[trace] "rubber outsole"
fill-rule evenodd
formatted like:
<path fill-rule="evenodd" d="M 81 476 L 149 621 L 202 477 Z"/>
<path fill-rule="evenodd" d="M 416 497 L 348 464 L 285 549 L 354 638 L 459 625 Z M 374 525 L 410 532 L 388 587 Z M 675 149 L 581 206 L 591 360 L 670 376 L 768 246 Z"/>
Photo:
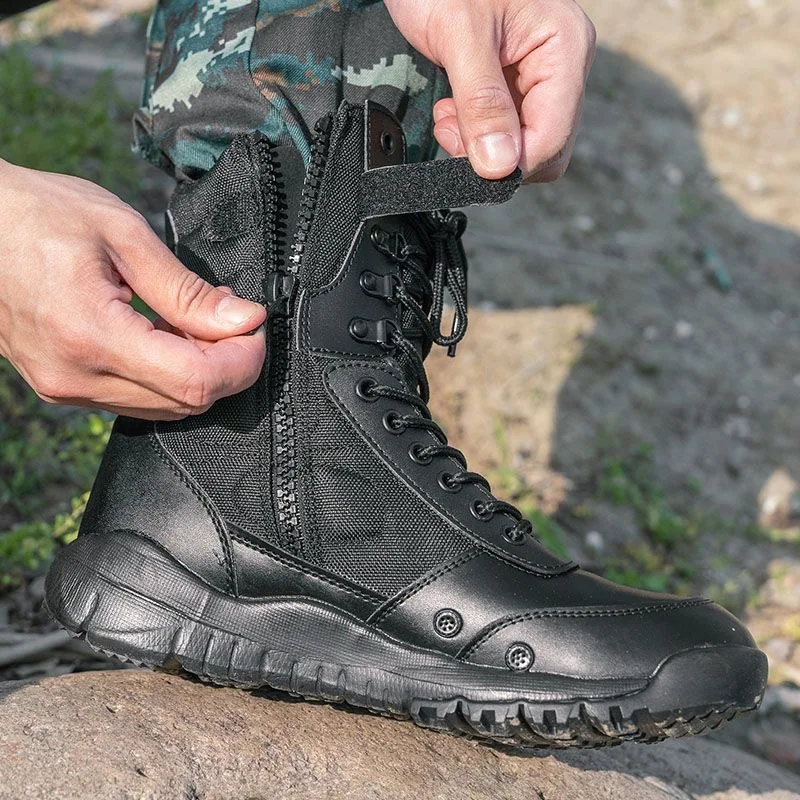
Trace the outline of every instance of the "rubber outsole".
<path fill-rule="evenodd" d="M 767 678 L 766 656 L 755 648 L 735 646 L 697 648 L 679 653 L 662 663 L 653 675 L 642 679 L 588 681 L 539 673 L 520 674 L 456 661 L 442 654 L 409 646 L 370 629 L 355 618 L 324 604 L 296 598 L 275 598 L 263 601 L 231 598 L 206 585 L 155 544 L 133 533 L 119 532 L 112 535 L 82 537 L 59 553 L 47 576 L 46 605 L 59 624 L 101 652 L 141 666 L 192 675 L 215 684 L 248 689 L 267 687 L 311 699 L 346 704 L 397 718 L 410 719 L 422 727 L 529 748 L 601 747 L 632 741 L 649 743 L 713 730 L 760 704 Z"/>

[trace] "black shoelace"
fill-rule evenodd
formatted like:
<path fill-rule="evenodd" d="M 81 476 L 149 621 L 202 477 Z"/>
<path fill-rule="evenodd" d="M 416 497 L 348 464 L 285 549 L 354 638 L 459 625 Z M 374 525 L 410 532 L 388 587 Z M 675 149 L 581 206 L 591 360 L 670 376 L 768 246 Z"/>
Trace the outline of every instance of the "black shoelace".
<path fill-rule="evenodd" d="M 392 327 L 385 347 L 403 353 L 416 383 L 417 393 L 408 392 L 370 380 L 361 389 L 362 395 L 390 399 L 413 406 L 420 414 L 388 414 L 385 424 L 397 433 L 410 429 L 429 431 L 439 442 L 414 447 L 410 455 L 419 464 L 430 464 L 435 458 L 448 457 L 462 466 L 460 471 L 442 473 L 438 482 L 446 491 L 457 492 L 466 484 L 481 485 L 489 494 L 492 488 L 484 476 L 468 470 L 465 457 L 459 450 L 449 445 L 445 434 L 432 417 L 427 405 L 430 391 L 422 357 L 411 338 L 422 338 L 424 354 L 434 344 L 448 348 L 448 355 L 453 356 L 467 329 L 467 262 L 460 239 L 466 227 L 466 215 L 456 211 L 440 211 L 426 216 L 426 230 L 433 244 L 433 260 L 430 274 L 425 270 L 426 252 L 420 248 L 409 245 L 401 233 L 389 233 L 377 226 L 372 229 L 372 244 L 383 254 L 401 267 L 391 302 L 397 302 L 414 322 L 414 326 Z M 496 514 L 505 514 L 514 521 L 504 532 L 509 541 L 520 542 L 533 532 L 533 526 L 514 505 L 492 498 L 474 502 L 471 507 L 473 515 L 480 519 L 490 519 Z M 445 292 L 449 293 L 454 307 L 452 326 L 448 333 L 442 332 Z"/>

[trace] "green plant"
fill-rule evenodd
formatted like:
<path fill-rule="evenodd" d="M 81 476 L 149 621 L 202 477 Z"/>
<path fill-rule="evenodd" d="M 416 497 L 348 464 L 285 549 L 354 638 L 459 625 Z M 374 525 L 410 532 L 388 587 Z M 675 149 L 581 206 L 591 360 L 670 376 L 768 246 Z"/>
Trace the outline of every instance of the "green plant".
<path fill-rule="evenodd" d="M 13 587 L 29 572 L 37 570 L 48 560 L 58 542 L 66 542 L 75 537 L 90 485 L 110 432 L 111 419 L 103 415 L 46 407 L 7 362 L 0 360 L 0 587 Z M 135 164 L 120 126 L 127 112 L 109 74 L 104 74 L 81 99 L 58 92 L 58 71 L 46 75 L 32 65 L 21 46 L 15 46 L 0 54 L 0 155 L 17 165 L 82 176 L 123 194 L 135 186 Z"/>
<path fill-rule="evenodd" d="M 665 497 L 663 489 L 655 480 L 653 474 L 653 446 L 648 443 L 639 443 L 631 451 L 621 454 L 612 451 L 606 454 L 598 485 L 600 495 L 614 504 L 634 509 L 642 528 L 654 542 L 671 549 L 695 540 L 699 531 L 698 520 L 674 512 Z"/>
<path fill-rule="evenodd" d="M 117 191 L 129 190 L 135 182 L 135 162 L 117 125 L 125 105 L 114 86 L 110 72 L 102 75 L 82 99 L 75 99 L 54 89 L 57 72 L 46 81 L 42 79 L 19 45 L 0 53 L 0 153 L 4 159 L 18 165 L 81 176 Z"/>
<path fill-rule="evenodd" d="M 0 586 L 14 586 L 28 572 L 38 569 L 49 557 L 56 541 L 68 541 L 76 532 L 86 495 L 110 433 L 111 421 L 109 417 L 75 410 L 53 410 L 41 403 L 7 362 L 0 361 Z M 68 511 L 63 511 L 69 498 L 73 498 Z"/>
<path fill-rule="evenodd" d="M 89 494 L 85 492 L 71 501 L 69 511 L 57 514 L 51 523 L 39 520 L 21 524 L 0 536 L 0 589 L 16 586 L 29 573 L 39 571 L 52 556 L 57 544 L 67 544 L 76 538 L 81 518 L 84 513 Z"/>
<path fill-rule="evenodd" d="M 547 515 L 538 507 L 534 495 L 519 472 L 511 465 L 509 451 L 504 429 L 501 420 L 495 420 L 495 435 L 499 456 L 498 465 L 492 470 L 489 476 L 502 495 L 517 505 L 524 517 L 532 523 L 536 534 L 545 547 L 565 559 L 569 558 L 565 532 L 557 522 Z"/>

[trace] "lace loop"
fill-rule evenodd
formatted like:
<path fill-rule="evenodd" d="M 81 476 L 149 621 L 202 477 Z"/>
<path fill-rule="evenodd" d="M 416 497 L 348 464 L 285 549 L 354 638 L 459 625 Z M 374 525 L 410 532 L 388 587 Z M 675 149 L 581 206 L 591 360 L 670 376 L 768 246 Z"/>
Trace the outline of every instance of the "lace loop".
<path fill-rule="evenodd" d="M 487 521 L 499 513 L 510 517 L 514 522 L 504 530 L 504 537 L 511 542 L 520 544 L 534 529 L 515 506 L 492 497 L 489 482 L 479 473 L 469 471 L 463 453 L 448 444 L 446 435 L 433 419 L 427 406 L 430 390 L 422 355 L 408 336 L 422 335 L 424 355 L 433 343 L 448 348 L 448 355 L 453 356 L 467 329 L 467 264 L 461 238 L 466 226 L 466 216 L 461 212 L 444 210 L 424 216 L 424 226 L 433 250 L 431 262 L 426 266 L 426 252 L 419 247 L 410 245 L 400 231 L 387 231 L 374 224 L 370 236 L 375 248 L 401 269 L 392 302 L 398 302 L 408 314 L 402 326 L 385 324 L 380 344 L 401 354 L 416 382 L 417 394 L 366 379 L 359 382 L 356 393 L 370 401 L 380 397 L 410 405 L 416 413 L 387 412 L 382 423 L 395 436 L 410 430 L 419 430 L 430 434 L 434 439 L 430 444 L 414 443 L 409 448 L 409 458 L 421 465 L 427 465 L 437 458 L 449 458 L 461 466 L 461 472 L 440 472 L 439 483 L 445 491 L 456 492 L 469 483 L 482 488 L 487 496 L 472 501 L 470 508 L 476 518 Z M 449 294 L 455 308 L 450 333 L 442 332 L 445 293 Z M 419 328 L 412 331 L 408 326 L 409 316 Z M 369 321 L 355 320 L 366 330 Z"/>

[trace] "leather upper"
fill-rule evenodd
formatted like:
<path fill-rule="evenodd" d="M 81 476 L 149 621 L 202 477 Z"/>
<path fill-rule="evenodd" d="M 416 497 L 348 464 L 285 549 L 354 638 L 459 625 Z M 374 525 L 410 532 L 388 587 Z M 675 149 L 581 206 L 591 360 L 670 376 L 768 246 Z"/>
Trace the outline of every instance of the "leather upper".
<path fill-rule="evenodd" d="M 409 375 L 409 361 L 382 335 L 393 329 L 412 337 L 407 311 L 392 289 L 402 278 L 402 261 L 376 249 L 373 228 L 416 251 L 431 247 L 420 227 L 397 215 L 366 220 L 357 199 L 363 176 L 404 166 L 403 132 L 386 111 L 369 103 L 365 111 L 344 105 L 334 126 L 318 202 L 296 278 L 299 290 L 285 299 L 289 348 L 284 363 L 285 390 L 291 393 L 291 416 L 276 423 L 274 395 L 264 400 L 266 377 L 249 392 L 248 409 L 260 403 L 254 421 L 241 426 L 235 397 L 211 423 L 201 417 L 184 427 L 122 419 L 118 420 L 85 516 L 81 535 L 133 531 L 159 542 L 182 564 L 219 591 L 247 600 L 268 597 L 305 597 L 337 607 L 404 643 L 438 650 L 469 663 L 586 678 L 632 678 L 650 675 L 669 655 L 692 648 L 724 644 L 754 645 L 748 633 L 734 617 L 706 600 L 665 596 L 617 586 L 549 553 L 533 536 L 512 537 L 515 518 L 506 512 L 480 514 L 481 505 L 493 500 L 483 485 L 468 481 L 455 487 L 448 479 L 463 469 L 456 457 L 414 458 L 420 447 L 441 446 L 441 439 L 432 430 L 391 425 L 397 416 L 423 420 Z M 258 215 L 272 202 L 253 194 L 252 181 L 237 180 L 233 207 L 245 197 L 249 217 L 227 223 L 224 162 L 213 177 L 217 222 L 204 241 L 185 240 L 178 247 L 195 247 L 210 275 L 236 274 L 254 297 L 259 293 L 248 272 L 235 273 L 235 255 L 260 236 Z M 227 449 L 214 456 L 236 489 L 216 497 L 212 479 L 182 456 L 181 438 L 188 429 L 202 448 L 207 427 Z M 291 456 L 291 497 L 275 501 L 281 485 L 274 473 L 258 479 L 253 491 L 245 463 L 258 463 L 264 438 L 278 423 L 283 436 L 272 441 L 268 466 Z M 288 502 L 302 540 L 299 544 L 281 538 L 279 525 Z M 402 186 L 388 204 L 400 207 L 426 191 L 422 186 L 405 195 Z M 365 381 L 385 388 L 382 396 L 365 396 Z M 302 200 L 293 198 L 290 213 L 302 220 Z M 468 190 L 479 197 L 482 186 L 472 179 Z M 257 145 L 237 146 L 250 159 Z M 243 154 L 234 166 L 240 171 L 246 164 Z M 359 336 L 358 322 L 363 322 L 368 335 Z M 226 260 L 225 269 L 215 267 L 215 258 Z M 263 253 L 281 250 L 261 243 Z"/>

